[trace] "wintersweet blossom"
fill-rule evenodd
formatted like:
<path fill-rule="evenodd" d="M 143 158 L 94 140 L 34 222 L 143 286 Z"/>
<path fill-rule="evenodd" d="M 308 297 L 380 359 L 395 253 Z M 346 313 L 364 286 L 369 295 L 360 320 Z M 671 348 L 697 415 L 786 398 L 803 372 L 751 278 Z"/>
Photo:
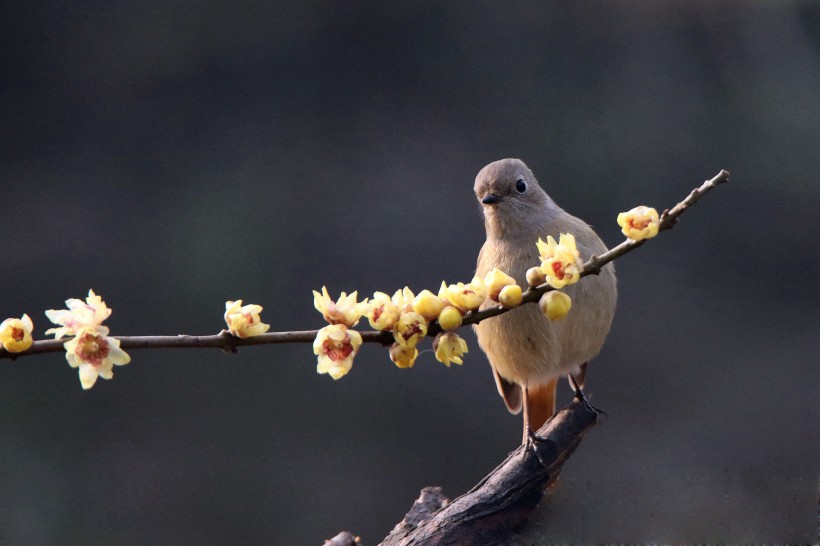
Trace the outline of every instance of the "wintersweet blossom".
<path fill-rule="evenodd" d="M 224 319 L 228 327 L 228 331 L 233 335 L 242 339 L 259 335 L 268 331 L 271 325 L 261 322 L 260 314 L 264 307 L 254 304 L 242 305 L 242 300 L 236 301 L 227 301 L 225 305 L 226 309 Z"/>
<path fill-rule="evenodd" d="M 405 286 L 404 288 L 395 292 L 392 298 L 393 303 L 399 307 L 401 312 L 406 312 L 413 311 L 413 304 L 415 297 L 414 293 L 409 287 Z"/>
<path fill-rule="evenodd" d="M 486 296 L 486 291 L 483 280 L 475 276 L 469 284 L 460 283 L 448 285 L 443 281 L 439 293 L 439 297 L 459 309 L 462 313 L 477 310 L 485 300 Z"/>
<path fill-rule="evenodd" d="M 315 308 L 322 313 L 324 317 L 330 325 L 342 324 L 348 327 L 352 327 L 356 325 L 361 317 L 368 311 L 368 300 L 366 299 L 357 303 L 357 291 L 352 292 L 349 296 L 343 291 L 338 300 L 334 302 L 330 297 L 326 287 L 323 286 L 321 295 L 318 291 L 313 291 Z"/>
<path fill-rule="evenodd" d="M 425 289 L 416 296 L 412 303 L 413 310 L 420 314 L 428 321 L 432 321 L 437 319 L 440 313 L 445 306 L 445 302 L 428 290 Z"/>
<path fill-rule="evenodd" d="M 575 237 L 570 233 L 561 233 L 557 242 L 551 235 L 547 236 L 546 242 L 539 238 L 536 244 L 542 261 L 561 253 L 568 253 L 579 258 Z"/>
<path fill-rule="evenodd" d="M 505 286 L 516 284 L 515 279 L 496 268 L 494 268 L 483 279 L 487 297 L 495 301 L 498 301 L 499 294 Z"/>
<path fill-rule="evenodd" d="M 427 334 L 428 328 L 428 324 L 422 315 L 414 311 L 411 311 L 402 313 L 393 330 L 394 339 L 398 344 L 415 347 L 419 340 Z"/>
<path fill-rule="evenodd" d="M 660 222 L 658 213 L 654 208 L 643 206 L 638 206 L 627 212 L 620 213 L 617 218 L 618 225 L 622 227 L 622 231 L 626 237 L 638 241 L 656 236 L 659 230 L 659 226 Z"/>
<path fill-rule="evenodd" d="M 390 296 L 382 292 L 375 292 L 373 298 L 370 300 L 367 315 L 371 327 L 377 330 L 391 330 L 400 316 L 400 307 Z M 399 290 L 396 294 L 400 294 Z"/>
<path fill-rule="evenodd" d="M 90 389 L 95 383 L 98 377 L 113 379 L 113 365 L 127 365 L 131 360 L 129 355 L 120 349 L 120 340 L 109 337 L 90 326 L 85 326 L 77 330 L 74 337 L 64 344 L 67 361 L 72 368 L 79 368 L 79 378 L 83 389 Z"/>
<path fill-rule="evenodd" d="M 580 272 L 583 267 L 573 234 L 562 233 L 557 243 L 552 236 L 548 236 L 546 242 L 538 238 L 537 245 L 542 262 L 541 269 L 546 277 L 546 282 L 554 288 L 560 288 L 576 282 L 580 279 Z"/>
<path fill-rule="evenodd" d="M 461 337 L 454 333 L 441 333 L 435 339 L 433 345 L 436 359 L 449 367 L 451 362 L 461 365 L 463 362 L 461 357 L 468 352 L 467 344 Z"/>
<path fill-rule="evenodd" d="M 46 331 L 46 335 L 55 334 L 55 339 L 59 339 L 65 336 L 75 335 L 80 328 L 89 327 L 102 334 L 108 334 L 109 330 L 106 326 L 102 326 L 102 322 L 110 316 L 112 311 L 106 304 L 101 297 L 95 294 L 93 290 L 89 290 L 88 296 L 85 302 L 74 298 L 66 300 L 67 309 L 57 310 L 48 310 L 44 312 L 51 322 L 61 326 L 57 328 L 52 328 Z"/>
<path fill-rule="evenodd" d="M 390 347 L 389 354 L 392 362 L 399 368 L 410 368 L 413 366 L 418 355 L 418 351 L 415 346 L 405 345 L 396 342 Z"/>
<path fill-rule="evenodd" d="M 463 317 L 462 313 L 456 308 L 448 304 L 440 313 L 438 319 L 439 324 L 443 330 L 448 331 L 454 330 L 460 327 L 462 323 Z"/>
<path fill-rule="evenodd" d="M 564 318 L 568 313 L 572 304 L 571 298 L 566 294 L 557 290 L 553 290 L 545 293 L 539 301 L 539 305 L 542 312 L 549 320 L 554 321 Z"/>
<path fill-rule="evenodd" d="M 9 318 L 0 323 L 0 343 L 7 352 L 16 353 L 27 350 L 33 343 L 32 333 L 33 329 L 33 322 L 26 313 L 20 318 Z"/>
<path fill-rule="evenodd" d="M 318 356 L 317 369 L 318 374 L 328 374 L 335 380 L 341 378 L 349 372 L 353 363 L 353 359 L 357 353 L 362 343 L 361 335 L 356 330 L 350 330 L 343 324 L 336 324 L 323 327 L 318 333 L 313 345 L 314 353 Z"/>
<path fill-rule="evenodd" d="M 498 299 L 499 303 L 504 307 L 509 308 L 515 307 L 521 304 L 522 300 L 522 290 L 520 286 L 516 284 L 512 284 L 504 287 L 499 294 Z"/>

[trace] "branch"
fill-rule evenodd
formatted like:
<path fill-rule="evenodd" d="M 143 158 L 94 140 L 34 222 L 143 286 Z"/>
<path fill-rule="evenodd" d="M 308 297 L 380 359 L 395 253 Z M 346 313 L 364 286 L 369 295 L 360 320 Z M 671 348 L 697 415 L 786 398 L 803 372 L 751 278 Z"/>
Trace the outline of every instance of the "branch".
<path fill-rule="evenodd" d="M 121 348 L 126 349 L 183 348 L 218 348 L 228 352 L 237 352 L 238 347 L 253 345 L 289 343 L 312 343 L 316 337 L 318 330 L 273 332 L 244 339 L 238 338 L 224 332 L 214 335 L 197 336 L 187 335 L 163 336 L 112 336 L 121 341 Z M 677 223 L 681 214 L 700 199 L 703 195 L 721 184 L 729 181 L 730 172 L 723 170 L 714 177 L 693 190 L 687 197 L 672 208 L 664 210 L 660 218 L 659 231 L 670 229 Z M 647 241 L 626 240 L 602 255 L 590 257 L 583 266 L 581 277 L 593 274 L 598 274 L 603 266 L 642 245 Z M 37 340 L 25 352 L 11 353 L 0 347 L 0 359 L 15 359 L 26 355 L 65 351 L 63 344 L 69 339 L 53 340 Z M 493 306 L 480 311 L 467 313 L 464 317 L 462 326 L 473 324 L 511 310 L 500 306 Z M 395 341 L 390 331 L 361 331 L 362 341 L 389 346 Z M 522 296 L 522 304 L 537 302 L 543 294 L 554 289 L 547 284 L 527 289 Z M 432 337 L 441 332 L 441 327 L 435 322 L 429 325 L 428 336 Z"/>
<path fill-rule="evenodd" d="M 395 546 L 465 544 L 481 545 L 506 544 L 514 533 L 523 527 L 532 511 L 541 500 L 544 489 L 556 479 L 563 464 L 574 451 L 583 437 L 597 422 L 598 413 L 584 401 L 576 399 L 552 418 L 537 432 L 537 436 L 546 439 L 521 446 L 513 452 L 494 470 L 466 494 L 450 502 L 441 493 L 440 488 L 425 488 L 411 510 L 384 540 L 380 546 Z"/>

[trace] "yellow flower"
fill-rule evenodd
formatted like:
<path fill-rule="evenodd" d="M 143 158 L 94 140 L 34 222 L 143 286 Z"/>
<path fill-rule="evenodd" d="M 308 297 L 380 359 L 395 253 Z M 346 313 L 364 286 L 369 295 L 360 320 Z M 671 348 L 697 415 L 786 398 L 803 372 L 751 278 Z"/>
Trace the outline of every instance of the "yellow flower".
<path fill-rule="evenodd" d="M 101 334 L 108 334 L 109 329 L 101 324 L 110 316 L 112 311 L 105 303 L 100 296 L 96 295 L 93 290 L 89 290 L 89 294 L 85 302 L 72 298 L 65 301 L 68 309 L 58 310 L 48 310 L 44 312 L 51 322 L 62 326 L 58 328 L 52 328 L 46 331 L 46 335 L 55 334 L 55 340 L 70 335 L 75 335 L 80 328 L 91 327 Z"/>
<path fill-rule="evenodd" d="M 393 330 L 394 338 L 399 344 L 408 346 L 415 347 L 419 340 L 427 334 L 428 326 L 427 322 L 421 314 L 412 311 L 402 313 Z"/>
<path fill-rule="evenodd" d="M 522 288 L 516 284 L 504 286 L 499 295 L 498 300 L 503 307 L 510 308 L 520 305 L 522 301 Z"/>
<path fill-rule="evenodd" d="M 355 291 L 348 296 L 345 292 L 342 292 L 338 300 L 334 302 L 330 297 L 326 288 L 323 285 L 321 294 L 315 290 L 313 291 L 315 308 L 322 313 L 324 317 L 330 325 L 342 324 L 348 327 L 352 327 L 356 325 L 361 317 L 368 311 L 367 299 L 357 304 L 357 292 Z"/>
<path fill-rule="evenodd" d="M 318 333 L 313 345 L 314 354 L 318 355 L 317 371 L 320 375 L 327 373 L 335 380 L 340 378 L 347 374 L 351 369 L 354 357 L 357 353 L 362 343 L 361 335 L 356 330 L 349 330 L 343 323 L 324 327 Z"/>
<path fill-rule="evenodd" d="M 563 259 L 560 257 L 552 257 L 542 263 L 542 270 L 545 274 L 547 283 L 554 288 L 562 288 L 567 285 L 576 283 L 580 278 L 580 267 L 577 263 Z"/>
<path fill-rule="evenodd" d="M 564 293 L 556 290 L 545 293 L 539 301 L 539 305 L 543 314 L 551 321 L 559 320 L 565 317 L 570 310 L 572 302 L 570 297 Z"/>
<path fill-rule="evenodd" d="M 413 292 L 409 287 L 405 286 L 404 288 L 395 292 L 392 298 L 393 303 L 398 306 L 401 312 L 406 312 L 413 311 L 413 305 L 415 297 Z"/>
<path fill-rule="evenodd" d="M 574 235 L 567 233 L 562 233 L 559 237 L 559 241 L 556 241 L 552 236 L 548 236 L 545 243 L 540 237 L 536 244 L 542 261 L 561 253 L 569 253 L 578 257 L 578 252 L 576 246 L 576 241 Z"/>
<path fill-rule="evenodd" d="M 554 288 L 560 288 L 576 282 L 580 279 L 580 272 L 583 265 L 581 261 L 574 236 L 570 234 L 560 234 L 559 243 L 552 236 L 548 236 L 546 243 L 539 238 L 537 245 L 542 262 L 541 269 L 546 278 L 546 282 Z"/>
<path fill-rule="evenodd" d="M 515 279 L 496 268 L 495 268 L 487 274 L 483 280 L 487 297 L 495 301 L 498 301 L 499 294 L 504 287 L 515 284 Z"/>
<path fill-rule="evenodd" d="M 530 287 L 535 287 L 540 286 L 546 282 L 546 277 L 539 265 L 531 268 L 527 270 L 526 275 L 527 281 Z"/>
<path fill-rule="evenodd" d="M 444 331 L 451 331 L 461 327 L 463 317 L 461 312 L 455 307 L 448 305 L 440 312 L 438 319 L 439 324 Z"/>
<path fill-rule="evenodd" d="M 375 292 L 374 297 L 370 300 L 367 315 L 371 327 L 377 330 L 391 330 L 400 316 L 400 308 L 386 293 L 380 292 Z"/>
<path fill-rule="evenodd" d="M 261 306 L 250 304 L 242 306 L 242 300 L 236 301 L 227 301 L 225 305 L 226 309 L 224 316 L 225 321 L 231 334 L 242 339 L 259 335 L 269 331 L 270 325 L 261 322 L 260 313 L 263 309 Z"/>
<path fill-rule="evenodd" d="M 471 283 L 467 284 L 461 283 L 447 285 L 443 281 L 439 293 L 439 298 L 448 302 L 463 313 L 478 309 L 484 301 L 486 297 L 486 291 L 483 281 L 478 277 L 474 277 Z"/>
<path fill-rule="evenodd" d="M 21 318 L 9 318 L 0 323 L 0 343 L 8 352 L 15 353 L 21 352 L 26 350 L 32 345 L 33 341 L 32 335 L 33 325 L 32 321 L 28 315 L 24 314 Z"/>
<path fill-rule="evenodd" d="M 75 337 L 64 344 L 67 360 L 72 368 L 79 368 L 79 377 L 83 389 L 90 389 L 95 383 L 98 377 L 113 379 L 113 365 L 124 365 L 130 362 L 130 356 L 120 349 L 120 341 L 114 338 L 108 337 L 92 327 L 84 326 L 76 332 Z"/>
<path fill-rule="evenodd" d="M 433 345 L 436 359 L 449 367 L 451 362 L 462 365 L 462 357 L 468 350 L 466 343 L 463 339 L 456 334 L 452 333 L 441 333 L 435 339 Z"/>
<path fill-rule="evenodd" d="M 415 346 L 405 345 L 396 342 L 391 347 L 389 353 L 391 359 L 398 368 L 410 368 L 413 366 L 418 355 L 418 351 Z"/>
<path fill-rule="evenodd" d="M 638 241 L 656 236 L 658 232 L 660 223 L 658 213 L 654 208 L 643 206 L 638 206 L 627 212 L 620 213 L 617 218 L 618 225 L 622 227 L 622 231 L 626 237 Z"/>
<path fill-rule="evenodd" d="M 436 320 L 445 305 L 445 302 L 428 290 L 425 289 L 417 295 L 413 301 L 412 308 L 424 317 L 428 321 Z"/>

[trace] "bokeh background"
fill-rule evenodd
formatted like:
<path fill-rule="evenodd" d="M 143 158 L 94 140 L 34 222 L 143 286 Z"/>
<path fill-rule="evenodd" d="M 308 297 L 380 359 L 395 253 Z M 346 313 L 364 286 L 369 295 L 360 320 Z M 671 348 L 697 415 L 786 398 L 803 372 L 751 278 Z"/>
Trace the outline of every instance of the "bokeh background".
<path fill-rule="evenodd" d="M 619 261 L 620 307 L 608 342 L 588 375 L 588 392 L 610 416 L 584 440 L 525 534 L 531 542 L 812 542 L 817 538 L 819 333 L 820 4 L 813 1 L 749 2 L 446 2 L 4 2 L 0 38 L 0 231 L 2 238 L 0 317 L 32 315 L 39 336 L 49 326 L 42 312 L 95 289 L 113 309 L 112 334 L 216 334 L 228 298 L 260 303 L 273 330 L 320 328 L 310 292 L 326 284 L 332 292 L 437 288 L 441 281 L 469 280 L 485 232 L 471 188 L 476 172 L 488 162 L 508 156 L 524 158 L 559 205 L 592 223 L 609 246 L 621 241 L 615 215 L 640 203 L 666 208 L 724 167 L 734 178 L 687 213 L 677 228 Z M 520 418 L 507 414 L 472 332 L 465 333 L 470 351 L 463 367 L 444 368 L 426 351 L 412 370 L 397 370 L 381 347 L 366 346 L 343 381 L 317 375 L 310 345 L 250 347 L 235 355 L 203 350 L 132 351 L 133 362 L 86 393 L 60 353 L 0 362 L 0 543 L 15 544 L 316 544 L 346 528 L 374 545 L 402 518 L 422 486 L 441 485 L 452 498 L 466 491 L 520 442 Z"/>

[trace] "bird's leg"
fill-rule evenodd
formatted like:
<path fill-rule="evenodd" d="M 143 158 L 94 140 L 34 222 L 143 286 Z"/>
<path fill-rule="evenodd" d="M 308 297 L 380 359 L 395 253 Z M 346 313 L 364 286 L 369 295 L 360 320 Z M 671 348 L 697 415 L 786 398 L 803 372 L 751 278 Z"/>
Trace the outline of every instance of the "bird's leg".
<path fill-rule="evenodd" d="M 598 414 L 607 415 L 604 411 L 597 408 L 590 403 L 587 398 L 583 392 L 581 387 L 573 374 L 569 374 L 570 383 L 575 393 L 575 398 L 581 402 L 585 407 L 597 416 Z M 585 372 L 586 363 L 584 363 L 583 371 Z"/>
<path fill-rule="evenodd" d="M 540 442 L 550 442 L 549 438 L 540 437 L 533 433 L 530 426 L 529 417 L 528 390 L 528 386 L 522 386 L 523 402 L 523 411 L 524 431 L 522 443 L 523 443 L 525 447 L 523 452 L 526 457 L 527 451 L 532 450 L 542 467 L 546 468 L 546 465 L 540 455 L 536 444 Z"/>

